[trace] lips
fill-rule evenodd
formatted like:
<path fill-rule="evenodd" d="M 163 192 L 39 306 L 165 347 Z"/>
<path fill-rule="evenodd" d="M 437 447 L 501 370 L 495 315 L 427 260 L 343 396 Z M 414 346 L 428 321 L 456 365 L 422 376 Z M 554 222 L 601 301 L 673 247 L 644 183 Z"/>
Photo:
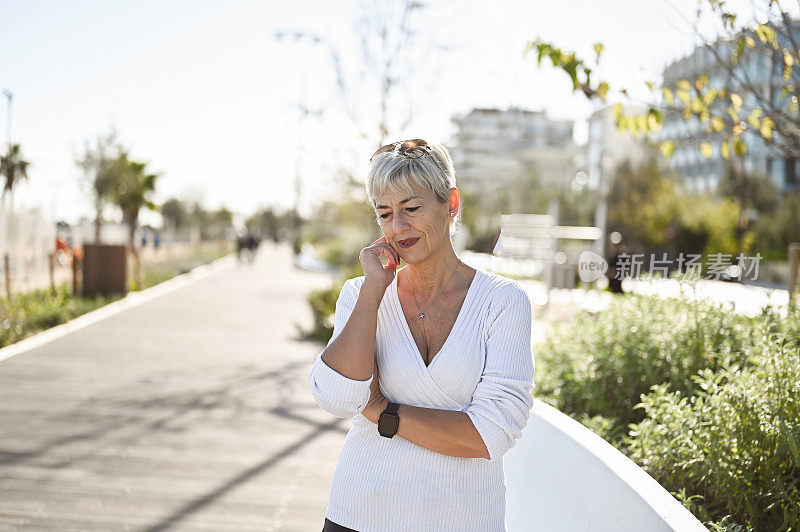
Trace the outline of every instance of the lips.
<path fill-rule="evenodd" d="M 407 248 L 413 246 L 419 239 L 419 237 L 414 237 L 416 238 L 412 238 L 398 241 L 398 245 L 403 248 Z"/>

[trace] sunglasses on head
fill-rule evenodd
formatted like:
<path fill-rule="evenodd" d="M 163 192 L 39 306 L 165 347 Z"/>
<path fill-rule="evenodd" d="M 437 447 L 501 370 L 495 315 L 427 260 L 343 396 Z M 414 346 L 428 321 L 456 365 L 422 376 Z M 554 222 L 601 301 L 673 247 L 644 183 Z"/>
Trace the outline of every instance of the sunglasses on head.
<path fill-rule="evenodd" d="M 426 141 L 422 139 L 410 139 L 385 145 L 376 150 L 370 158 L 370 163 L 378 155 L 385 152 L 390 152 L 397 149 L 401 155 L 409 156 L 410 149 L 423 148 L 430 154 L 431 149 Z"/>

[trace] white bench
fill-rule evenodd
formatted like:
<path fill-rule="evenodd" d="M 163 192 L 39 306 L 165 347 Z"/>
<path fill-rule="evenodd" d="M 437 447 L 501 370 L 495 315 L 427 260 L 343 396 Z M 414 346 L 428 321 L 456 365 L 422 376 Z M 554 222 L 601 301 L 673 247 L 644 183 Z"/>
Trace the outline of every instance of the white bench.
<path fill-rule="evenodd" d="M 535 400 L 523 438 L 503 457 L 507 486 L 507 527 L 509 532 L 570 531 L 590 532 L 621 531 L 639 532 L 676 531 L 708 531 L 705 527 L 667 491 L 642 469 L 596 434 L 571 418 L 539 400 Z"/>

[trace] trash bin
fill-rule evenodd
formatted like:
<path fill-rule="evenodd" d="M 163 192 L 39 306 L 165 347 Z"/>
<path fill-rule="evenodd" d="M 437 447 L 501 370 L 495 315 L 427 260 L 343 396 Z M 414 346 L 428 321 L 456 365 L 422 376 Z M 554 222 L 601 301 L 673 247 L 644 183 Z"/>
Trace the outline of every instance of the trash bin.
<path fill-rule="evenodd" d="M 126 295 L 128 291 L 127 274 L 127 246 L 123 245 L 91 244 L 85 244 L 83 248 L 84 254 L 82 264 L 82 294 L 86 296 L 118 294 Z"/>

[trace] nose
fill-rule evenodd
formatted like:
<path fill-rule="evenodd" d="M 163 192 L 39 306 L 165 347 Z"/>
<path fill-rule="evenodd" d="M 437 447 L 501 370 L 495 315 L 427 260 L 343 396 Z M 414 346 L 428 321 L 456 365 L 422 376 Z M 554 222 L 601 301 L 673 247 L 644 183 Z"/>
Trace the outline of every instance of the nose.
<path fill-rule="evenodd" d="M 402 211 L 400 215 L 393 216 L 392 227 L 394 233 L 401 233 L 403 229 L 404 229 L 409 225 L 405 221 L 403 215 Z"/>

